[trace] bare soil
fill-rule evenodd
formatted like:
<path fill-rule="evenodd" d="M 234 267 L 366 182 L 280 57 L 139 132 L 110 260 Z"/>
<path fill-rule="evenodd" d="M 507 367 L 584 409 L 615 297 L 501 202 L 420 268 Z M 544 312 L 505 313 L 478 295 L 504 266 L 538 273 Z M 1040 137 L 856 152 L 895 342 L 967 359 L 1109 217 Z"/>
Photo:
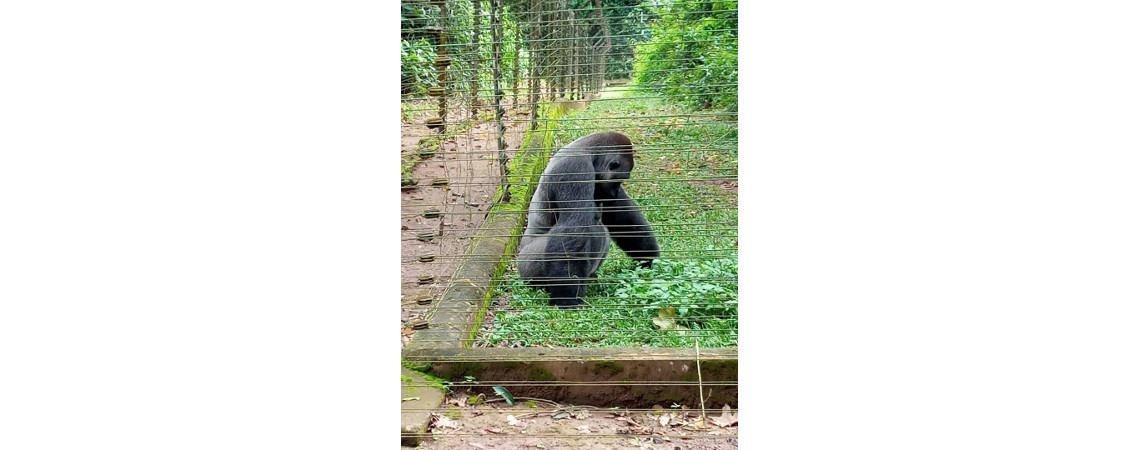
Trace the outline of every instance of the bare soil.
<path fill-rule="evenodd" d="M 699 410 L 675 408 L 656 408 L 650 411 L 599 408 L 561 405 L 541 400 L 516 398 L 516 405 L 509 406 L 499 398 L 471 406 L 467 404 L 467 397 L 449 397 L 433 416 L 433 422 L 429 429 L 434 437 L 425 438 L 418 449 L 605 449 L 620 448 L 643 449 L 737 449 L 738 426 L 735 422 L 736 410 L 730 411 L 731 420 L 727 419 L 724 411 L 706 411 L 706 417 L 701 419 Z"/>
<path fill-rule="evenodd" d="M 494 120 L 480 122 L 443 143 L 440 150 L 433 157 L 422 160 L 413 168 L 411 176 L 418 181 L 416 188 L 401 192 L 401 296 L 402 348 L 414 333 L 409 323 L 422 317 L 432 306 L 417 304 L 417 300 L 427 297 L 437 299 L 470 243 L 469 239 L 481 225 L 492 202 L 496 187 L 492 181 L 500 176 Z M 420 138 L 434 132 L 422 125 L 426 114 L 418 114 L 410 121 L 401 125 L 401 153 L 416 151 Z M 522 122 L 506 122 L 507 130 L 504 135 L 508 158 L 512 158 L 524 135 L 526 124 Z M 519 109 L 507 113 L 503 120 L 521 120 L 526 118 L 526 110 Z M 449 113 L 450 127 L 457 128 L 466 111 Z M 423 211 L 434 208 L 442 213 L 438 218 L 424 218 Z M 420 255 L 435 256 L 432 262 L 419 262 Z M 423 241 L 418 238 L 422 233 L 432 233 L 431 241 Z M 432 185 L 436 179 L 447 179 L 447 185 Z M 432 276 L 430 281 L 421 284 L 420 276 Z"/>

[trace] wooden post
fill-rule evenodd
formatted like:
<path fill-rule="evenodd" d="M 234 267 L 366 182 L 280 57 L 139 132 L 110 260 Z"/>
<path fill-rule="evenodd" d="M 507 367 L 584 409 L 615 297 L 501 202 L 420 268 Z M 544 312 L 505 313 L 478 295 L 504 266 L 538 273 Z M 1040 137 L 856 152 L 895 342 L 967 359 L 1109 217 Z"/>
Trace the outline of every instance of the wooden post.
<path fill-rule="evenodd" d="M 439 114 L 438 118 L 440 121 L 438 128 L 441 134 L 446 133 L 447 115 L 447 67 L 451 64 L 447 54 L 448 9 L 446 0 L 435 0 L 435 4 L 439 6 L 440 10 L 440 20 L 441 24 L 439 33 L 436 66 L 438 73 L 438 78 L 439 86 L 443 91 L 439 98 L 438 104 L 439 108 Z"/>
<path fill-rule="evenodd" d="M 477 116 L 479 101 L 479 78 L 480 56 L 480 32 L 482 13 L 481 8 L 482 0 L 473 0 L 473 7 L 474 5 L 472 31 L 473 37 L 470 46 L 470 50 L 473 56 L 473 63 L 472 68 L 473 76 L 471 80 L 471 93 L 470 114 L 473 119 Z"/>
<path fill-rule="evenodd" d="M 502 72 L 501 68 L 502 52 L 502 27 L 500 17 L 500 0 L 491 0 L 492 49 L 493 57 L 492 68 L 495 112 L 497 125 L 497 136 L 502 190 L 503 194 L 500 201 L 509 201 L 507 185 L 507 179 L 508 171 L 506 149 L 504 134 L 506 129 L 503 122 L 504 111 L 502 107 L 503 90 L 501 88 L 501 82 Z"/>
<path fill-rule="evenodd" d="M 538 72 L 539 38 L 539 24 L 541 21 L 541 0 L 531 0 L 530 32 L 531 40 L 528 46 L 531 55 L 530 82 L 530 107 L 531 129 L 534 130 L 538 128 L 538 111 L 539 91 L 538 80 L 539 76 Z"/>
<path fill-rule="evenodd" d="M 521 30 L 522 26 L 521 19 L 516 12 L 514 15 L 516 19 L 515 34 L 515 46 L 513 70 L 512 85 L 512 109 L 517 109 L 518 105 L 518 90 L 520 71 L 522 37 Z"/>

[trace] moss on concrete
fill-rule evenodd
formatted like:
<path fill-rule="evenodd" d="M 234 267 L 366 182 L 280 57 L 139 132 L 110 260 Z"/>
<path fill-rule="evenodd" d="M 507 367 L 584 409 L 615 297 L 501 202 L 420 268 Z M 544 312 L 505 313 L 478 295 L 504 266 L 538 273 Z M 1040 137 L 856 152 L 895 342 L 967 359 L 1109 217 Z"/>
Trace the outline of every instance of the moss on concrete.
<path fill-rule="evenodd" d="M 596 375 L 609 377 L 620 373 L 624 368 L 621 364 L 611 361 L 596 361 L 592 370 L 592 373 Z"/>

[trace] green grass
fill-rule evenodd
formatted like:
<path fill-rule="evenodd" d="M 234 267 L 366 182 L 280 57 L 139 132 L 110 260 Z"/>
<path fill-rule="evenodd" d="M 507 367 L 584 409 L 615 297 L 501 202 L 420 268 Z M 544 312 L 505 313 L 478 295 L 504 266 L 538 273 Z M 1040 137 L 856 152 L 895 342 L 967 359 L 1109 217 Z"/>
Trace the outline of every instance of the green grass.
<path fill-rule="evenodd" d="M 642 269 L 614 245 L 587 292 L 587 308 L 565 311 L 547 306 L 546 292 L 526 286 L 512 266 L 493 295 L 509 299 L 507 309 L 497 311 L 493 329 L 480 331 L 478 339 L 484 344 L 517 343 L 527 346 L 551 345 L 584 347 L 629 346 L 692 347 L 697 338 L 704 347 L 737 346 L 737 200 L 735 188 L 727 189 L 721 186 L 736 179 L 737 163 L 736 124 L 714 114 L 698 113 L 662 100 L 641 98 L 644 94 L 633 94 L 619 100 L 596 101 L 584 110 L 568 115 L 555 132 L 554 145 L 557 149 L 579 137 L 598 131 L 619 131 L 629 136 L 635 144 L 636 160 L 632 178 L 625 184 L 627 192 L 639 202 L 648 220 L 654 225 L 663 254 L 651 269 Z M 621 98 L 610 91 L 605 98 Z"/>

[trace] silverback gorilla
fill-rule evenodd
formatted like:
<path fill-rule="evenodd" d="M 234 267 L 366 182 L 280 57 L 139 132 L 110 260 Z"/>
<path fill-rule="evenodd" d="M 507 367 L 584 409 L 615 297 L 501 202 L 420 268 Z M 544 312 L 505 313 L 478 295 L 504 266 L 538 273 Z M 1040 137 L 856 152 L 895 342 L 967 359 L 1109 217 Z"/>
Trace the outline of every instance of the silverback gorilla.
<path fill-rule="evenodd" d="M 589 135 L 576 140 L 554 154 L 540 180 L 529 207 L 527 227 L 521 240 L 518 261 L 520 276 L 531 284 L 545 289 L 550 295 L 550 305 L 566 308 L 582 305 L 587 281 L 592 278 L 606 257 L 611 239 L 628 255 L 648 268 L 660 253 L 653 231 L 637 205 L 622 188 L 622 181 L 628 179 L 633 166 L 633 148 L 629 138 L 619 133 L 606 132 Z"/>

